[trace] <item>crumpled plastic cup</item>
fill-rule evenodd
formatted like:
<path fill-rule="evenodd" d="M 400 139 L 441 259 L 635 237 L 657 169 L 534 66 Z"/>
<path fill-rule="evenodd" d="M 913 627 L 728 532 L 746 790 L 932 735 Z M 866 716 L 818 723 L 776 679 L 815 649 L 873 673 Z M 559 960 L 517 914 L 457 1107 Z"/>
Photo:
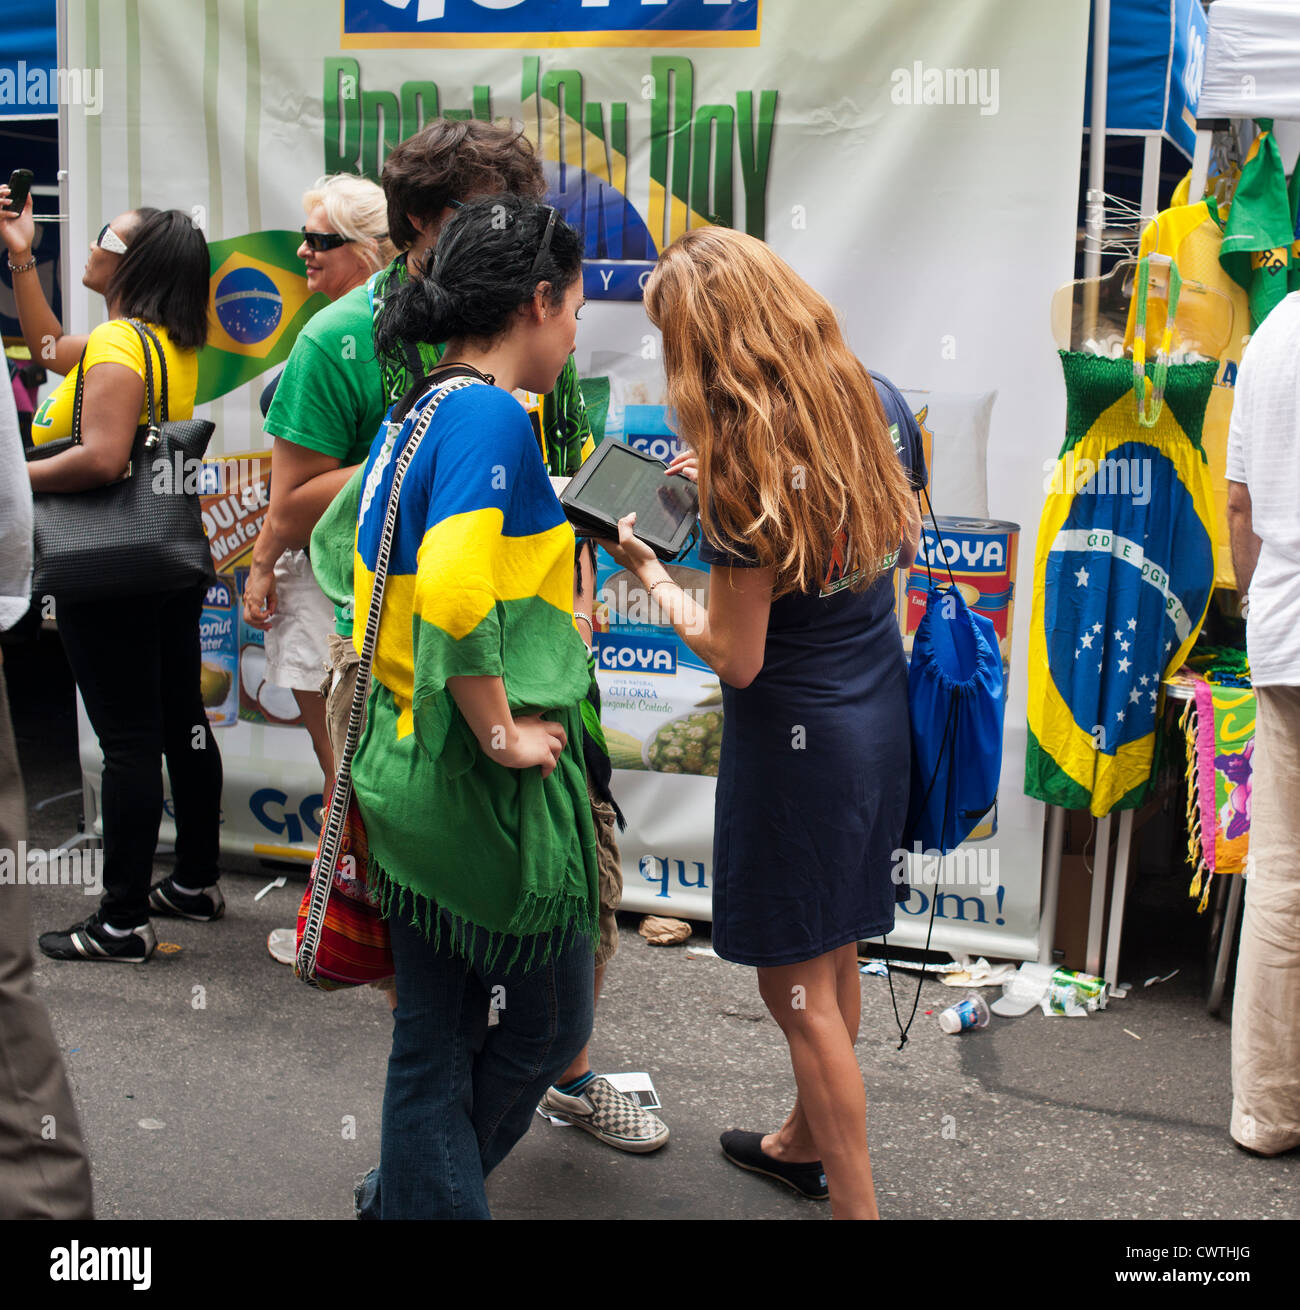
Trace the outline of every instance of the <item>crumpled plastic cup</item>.
<path fill-rule="evenodd" d="M 1003 996 L 991 1004 L 992 1012 L 999 1015 L 1013 1017 L 1022 1015 L 1039 1005 L 1048 993 L 1055 967 L 1026 961 L 1019 970 L 1003 987 Z"/>

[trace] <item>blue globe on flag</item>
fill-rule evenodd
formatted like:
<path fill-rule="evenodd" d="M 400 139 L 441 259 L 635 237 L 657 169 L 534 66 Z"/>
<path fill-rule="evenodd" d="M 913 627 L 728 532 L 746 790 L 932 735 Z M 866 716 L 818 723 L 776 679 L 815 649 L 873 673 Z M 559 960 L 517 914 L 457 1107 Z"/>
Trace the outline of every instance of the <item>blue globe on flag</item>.
<path fill-rule="evenodd" d="M 219 324 L 233 340 L 244 345 L 251 345 L 264 340 L 274 332 L 281 320 L 283 307 L 280 290 L 269 276 L 256 268 L 242 267 L 230 271 L 217 285 L 214 304 Z"/>

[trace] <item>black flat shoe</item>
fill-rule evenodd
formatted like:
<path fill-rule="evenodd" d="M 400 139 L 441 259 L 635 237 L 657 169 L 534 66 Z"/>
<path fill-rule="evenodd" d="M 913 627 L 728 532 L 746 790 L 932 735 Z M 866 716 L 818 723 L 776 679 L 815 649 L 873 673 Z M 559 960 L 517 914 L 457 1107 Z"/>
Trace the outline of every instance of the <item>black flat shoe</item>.
<path fill-rule="evenodd" d="M 740 1168 L 772 1178 L 785 1184 L 806 1198 L 827 1201 L 829 1194 L 825 1175 L 821 1161 L 794 1163 L 788 1163 L 773 1158 L 764 1153 L 761 1146 L 763 1134 L 731 1130 L 722 1134 L 720 1139 L 723 1152 L 727 1159 Z"/>

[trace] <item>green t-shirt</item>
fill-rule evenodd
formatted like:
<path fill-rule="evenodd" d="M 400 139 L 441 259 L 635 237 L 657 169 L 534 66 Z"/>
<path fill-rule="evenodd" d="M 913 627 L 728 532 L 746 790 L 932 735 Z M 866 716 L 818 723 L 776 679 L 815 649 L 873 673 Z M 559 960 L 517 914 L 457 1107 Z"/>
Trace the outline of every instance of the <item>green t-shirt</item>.
<path fill-rule="evenodd" d="M 335 458 L 345 465 L 364 463 L 386 408 L 380 366 L 373 344 L 371 308 L 365 285 L 349 292 L 313 316 L 296 339 L 263 426 L 269 435 Z"/>

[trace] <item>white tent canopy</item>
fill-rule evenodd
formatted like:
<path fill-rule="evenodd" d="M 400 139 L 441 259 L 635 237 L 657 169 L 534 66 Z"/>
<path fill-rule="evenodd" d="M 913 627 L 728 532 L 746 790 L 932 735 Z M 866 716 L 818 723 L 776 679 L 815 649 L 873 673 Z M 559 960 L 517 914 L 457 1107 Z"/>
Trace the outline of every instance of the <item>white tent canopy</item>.
<path fill-rule="evenodd" d="M 1300 120 L 1300 0 L 1219 0 L 1210 7 L 1205 69 L 1197 114 L 1201 120 L 1219 118 Z"/>

